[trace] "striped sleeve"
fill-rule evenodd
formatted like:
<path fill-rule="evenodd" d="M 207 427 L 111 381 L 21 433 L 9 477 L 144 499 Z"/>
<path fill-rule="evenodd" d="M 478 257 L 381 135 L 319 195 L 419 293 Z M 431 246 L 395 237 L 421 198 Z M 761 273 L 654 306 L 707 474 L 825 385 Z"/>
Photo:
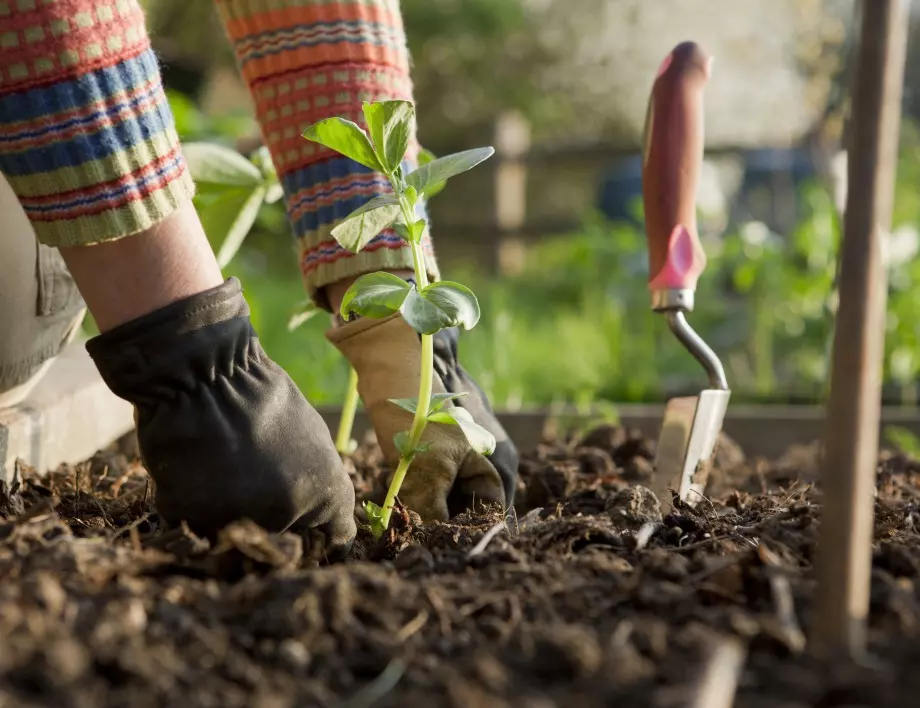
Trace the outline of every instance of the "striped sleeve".
<path fill-rule="evenodd" d="M 161 82 L 159 68 L 147 36 L 143 14 L 137 0 L 0 0 L 0 170 L 12 185 L 41 242 L 51 246 L 85 245 L 119 238 L 147 229 L 170 214 L 193 195 L 193 184 L 187 172 Z"/>
<path fill-rule="evenodd" d="M 341 248 L 330 235 L 334 225 L 372 197 L 391 191 L 385 176 L 302 138 L 303 129 L 321 119 L 338 115 L 364 125 L 362 102 L 389 99 L 413 99 L 408 56 L 398 0 L 216 0 L 242 74 L 250 90 L 263 136 L 284 187 L 288 215 L 298 242 L 300 266 L 308 292 L 323 306 L 322 297 L 315 298 L 323 286 L 346 277 L 383 269 L 412 268 L 411 253 L 395 233 L 385 230 L 357 256 Z M 424 244 L 429 272 L 435 277 L 437 266 L 429 239 Z M 408 157 L 413 167 L 418 148 L 413 134 Z"/>

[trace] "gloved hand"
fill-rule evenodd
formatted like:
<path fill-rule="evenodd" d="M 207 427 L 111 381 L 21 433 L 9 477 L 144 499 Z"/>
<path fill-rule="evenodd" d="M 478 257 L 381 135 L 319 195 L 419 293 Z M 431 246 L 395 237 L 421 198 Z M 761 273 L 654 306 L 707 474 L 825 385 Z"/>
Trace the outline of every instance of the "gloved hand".
<path fill-rule="evenodd" d="M 221 527 L 246 517 L 271 531 L 282 531 L 294 523 L 324 536 L 327 555 L 334 557 L 346 554 L 355 536 L 354 491 L 323 420 L 304 398 L 288 375 L 265 354 L 250 323 L 249 312 L 239 281 L 233 277 L 220 286 L 173 304 L 91 339 L 86 346 L 112 393 L 134 404 L 138 439 L 142 459 L 156 484 L 156 503 L 159 513 L 169 524 L 185 520 L 194 532 L 213 537 Z"/>
<path fill-rule="evenodd" d="M 468 393 L 454 402 L 468 410 L 476 422 L 491 432 L 498 442 L 495 452 L 487 458 L 472 449 L 457 426 L 429 423 L 421 439 L 432 447 L 414 458 L 399 494 L 400 501 L 427 521 L 445 521 L 456 514 L 473 507 L 474 502 L 497 502 L 507 509 L 512 505 L 519 455 L 494 415 L 483 392 L 457 363 L 457 330 L 445 330 L 435 335 L 434 348 L 435 369 L 433 393 Z M 327 337 L 351 363 L 358 375 L 358 390 L 387 462 L 394 471 L 400 457 L 393 441 L 394 434 L 411 428 L 412 414 L 388 401 L 393 398 L 417 398 L 421 367 L 421 349 L 419 335 L 407 325 L 398 313 L 384 319 L 363 318 L 328 330 Z"/>

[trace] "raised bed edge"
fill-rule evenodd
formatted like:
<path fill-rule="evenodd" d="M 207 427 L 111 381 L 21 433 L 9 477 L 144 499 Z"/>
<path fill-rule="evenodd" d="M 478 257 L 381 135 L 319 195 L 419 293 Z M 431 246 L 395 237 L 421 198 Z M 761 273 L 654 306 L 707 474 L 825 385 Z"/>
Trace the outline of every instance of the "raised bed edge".
<path fill-rule="evenodd" d="M 747 455 L 775 459 L 792 445 L 811 443 L 824 437 L 825 408 L 821 406 L 797 405 L 729 405 L 724 425 L 725 432 L 740 445 Z M 547 430 L 563 431 L 609 420 L 609 411 L 600 409 L 588 411 L 570 408 L 557 411 L 546 409 L 532 409 L 512 412 L 497 411 L 498 418 L 521 451 L 533 449 Z M 647 436 L 657 436 L 664 409 L 664 405 L 642 404 L 615 405 L 620 425 L 637 429 Z M 881 443 L 885 444 L 884 429 L 890 427 L 902 427 L 920 437 L 920 409 L 900 407 L 883 407 L 881 424 L 882 434 Z M 336 430 L 340 416 L 340 409 L 336 407 L 319 407 L 320 413 L 332 431 Z M 360 409 L 355 419 L 355 434 L 360 441 L 371 426 Z"/>

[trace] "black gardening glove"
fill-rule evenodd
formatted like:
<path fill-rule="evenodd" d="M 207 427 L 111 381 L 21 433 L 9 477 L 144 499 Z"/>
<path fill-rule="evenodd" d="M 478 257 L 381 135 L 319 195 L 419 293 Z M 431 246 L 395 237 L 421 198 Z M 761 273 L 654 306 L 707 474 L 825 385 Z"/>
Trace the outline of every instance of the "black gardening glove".
<path fill-rule="evenodd" d="M 511 509 L 513 505 L 517 479 L 519 456 L 516 448 L 495 416 L 491 406 L 483 390 L 468 374 L 459 363 L 457 354 L 459 335 L 459 329 L 455 327 L 439 331 L 433 337 L 434 367 L 448 393 L 464 393 L 468 394 L 455 400 L 457 405 L 468 410 L 475 422 L 489 431 L 495 438 L 497 442 L 495 450 L 487 458 L 497 470 L 501 478 L 505 493 L 506 508 Z M 462 480 L 459 480 L 450 497 L 456 494 L 463 495 Z M 449 506 L 454 506 L 453 501 L 449 496 L 448 502 Z"/>
<path fill-rule="evenodd" d="M 322 419 L 305 399 L 288 375 L 265 354 L 250 323 L 249 310 L 237 278 L 231 278 L 223 285 L 175 303 L 89 340 L 87 347 L 107 385 L 115 394 L 135 405 L 139 449 L 147 470 L 156 483 L 156 504 L 162 518 L 173 525 L 184 519 L 195 532 L 211 537 L 226 524 L 246 517 L 270 531 L 282 531 L 295 523 L 323 536 L 327 553 L 333 557 L 346 554 L 355 535 L 354 491 Z"/>

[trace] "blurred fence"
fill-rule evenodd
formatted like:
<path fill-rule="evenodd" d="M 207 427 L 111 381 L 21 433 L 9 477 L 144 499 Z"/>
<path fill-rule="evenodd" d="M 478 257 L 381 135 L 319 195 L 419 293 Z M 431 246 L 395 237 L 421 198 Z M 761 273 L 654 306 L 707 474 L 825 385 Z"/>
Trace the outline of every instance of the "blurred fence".
<path fill-rule="evenodd" d="M 494 124 L 492 142 L 497 154 L 475 173 L 453 180 L 448 198 L 434 200 L 430 207 L 440 258 L 447 263 L 469 259 L 496 276 L 520 273 L 528 246 L 546 237 L 577 230 L 587 214 L 597 211 L 613 221 L 625 221 L 641 229 L 641 156 L 639 146 L 625 147 L 601 141 L 559 141 L 532 143 L 529 125 L 519 113 L 500 113 Z M 820 179 L 835 189 L 832 156 L 810 136 L 797 145 L 755 150 L 745 146 L 722 145 L 707 151 L 698 199 L 703 230 L 718 232 L 733 222 L 755 220 L 763 222 L 775 233 L 788 233 L 799 222 L 798 189 L 805 180 Z"/>

